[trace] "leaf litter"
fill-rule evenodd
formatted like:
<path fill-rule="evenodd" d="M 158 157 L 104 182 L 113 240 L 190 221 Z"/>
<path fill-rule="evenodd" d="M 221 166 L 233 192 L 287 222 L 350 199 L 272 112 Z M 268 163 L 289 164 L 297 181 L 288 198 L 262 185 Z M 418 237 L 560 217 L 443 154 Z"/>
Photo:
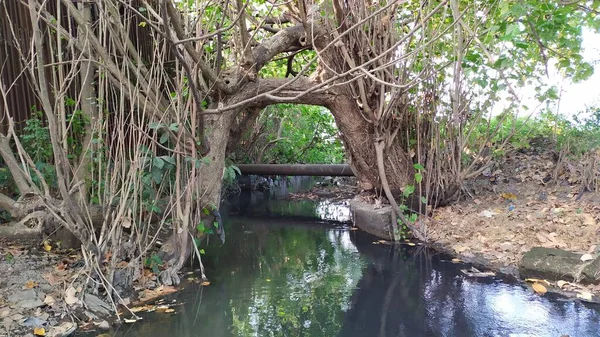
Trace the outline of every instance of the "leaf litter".
<path fill-rule="evenodd" d="M 493 265 L 505 267 L 515 271 L 523 255 L 534 247 L 556 248 L 583 254 L 582 261 L 587 262 L 597 258 L 600 252 L 600 192 L 581 192 L 581 174 L 576 164 L 559 166 L 555 162 L 551 151 L 539 153 L 512 153 L 494 166 L 490 171 L 497 174 L 494 178 L 482 176 L 468 182 L 466 187 L 470 194 L 454 204 L 436 209 L 427 223 L 429 240 L 451 249 L 461 258 L 482 257 Z M 600 294 L 600 285 L 577 285 L 563 281 L 557 288 L 579 294 L 580 299 L 588 299 L 587 293 Z M 545 181 L 547 176 L 556 176 L 557 180 Z"/>

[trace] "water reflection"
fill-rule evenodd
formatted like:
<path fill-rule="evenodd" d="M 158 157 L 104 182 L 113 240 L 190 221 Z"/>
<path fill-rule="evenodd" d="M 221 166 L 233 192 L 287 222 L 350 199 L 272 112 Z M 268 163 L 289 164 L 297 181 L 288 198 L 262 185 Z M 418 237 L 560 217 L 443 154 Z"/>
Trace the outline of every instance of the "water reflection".
<path fill-rule="evenodd" d="M 314 212 L 319 206 L 299 203 L 289 205 L 273 203 L 268 211 L 263 204 L 226 219 L 228 239 L 225 245 L 207 247 L 206 267 L 212 283 L 206 288 L 193 286 L 168 298 L 182 304 L 176 308 L 177 314 L 145 314 L 143 322 L 122 326 L 115 336 L 210 336 L 214 337 L 245 336 L 369 337 L 428 336 L 494 336 L 600 336 L 600 308 L 559 300 L 550 296 L 539 297 L 521 286 L 492 279 L 465 279 L 460 272 L 462 265 L 446 262 L 445 258 L 421 247 L 373 245 L 374 238 L 340 225 L 334 226 L 313 220 L 309 217 L 293 217 L 294 212 Z"/>
<path fill-rule="evenodd" d="M 369 245 L 368 238 L 358 235 L 356 243 L 360 253 L 368 259 L 369 266 L 365 271 L 356 291 L 352 298 L 353 308 L 344 318 L 344 325 L 339 335 L 344 337 L 361 336 L 560 336 L 564 334 L 572 336 L 600 336 L 600 307 L 588 307 L 580 303 L 561 301 L 550 296 L 541 297 L 520 286 L 490 279 L 466 279 L 460 274 L 461 265 L 442 261 L 443 257 L 438 255 L 430 256 L 428 251 L 414 252 L 415 248 Z"/>
<path fill-rule="evenodd" d="M 321 220 L 343 222 L 351 222 L 351 216 L 347 201 L 340 201 L 320 200 L 316 201 L 306 200 L 302 200 L 292 201 L 278 197 L 280 194 L 272 194 L 274 191 L 268 191 L 264 193 L 258 192 L 252 193 L 244 192 L 234 196 L 222 207 L 222 213 L 229 214 L 236 216 L 257 216 L 281 218 L 281 217 L 300 218 L 306 218 L 306 220 Z"/>

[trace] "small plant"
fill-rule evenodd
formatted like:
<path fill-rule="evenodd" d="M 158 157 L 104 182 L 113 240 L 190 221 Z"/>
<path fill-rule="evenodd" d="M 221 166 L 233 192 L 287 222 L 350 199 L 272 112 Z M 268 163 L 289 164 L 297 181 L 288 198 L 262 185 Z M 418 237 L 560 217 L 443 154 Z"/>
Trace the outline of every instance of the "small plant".
<path fill-rule="evenodd" d="M 402 198 L 399 206 L 404 216 L 408 221 L 409 223 L 414 224 L 418 218 L 418 214 L 411 211 L 406 204 L 406 200 L 412 196 L 415 192 L 415 185 L 406 185 L 403 191 Z M 408 226 L 399 219 L 397 219 L 398 225 L 395 231 L 395 238 L 402 241 L 407 240 L 412 234 Z M 413 166 L 416 171 L 414 178 L 417 185 L 421 183 L 423 178 L 424 167 L 420 164 L 416 162 Z M 425 204 L 427 201 L 425 197 L 421 196 L 420 201 Z"/>
<path fill-rule="evenodd" d="M 50 135 L 48 127 L 42 122 L 43 112 L 38 110 L 33 105 L 31 117 L 27 121 L 20 139 L 24 149 L 30 156 L 35 163 L 45 162 L 46 163 L 51 163 L 53 159 L 53 151 L 50 139 Z"/>
<path fill-rule="evenodd" d="M 226 187 L 234 185 L 237 177 L 237 176 L 242 174 L 239 168 L 235 165 L 231 163 L 229 163 L 225 168 L 223 174 L 223 182 Z"/>
<path fill-rule="evenodd" d="M 19 137 L 24 149 L 29 155 L 33 161 L 37 169 L 42 175 L 43 179 L 47 182 L 49 186 L 53 187 L 57 186 L 56 170 L 53 164 L 54 156 L 48 127 L 42 122 L 43 113 L 34 106 L 32 109 L 32 116 L 26 121 L 26 125 L 23 129 L 22 135 Z M 31 171 L 31 176 L 33 181 L 37 186 L 41 186 L 40 178 Z"/>
<path fill-rule="evenodd" d="M 163 262 L 161 258 L 155 253 L 153 253 L 150 257 L 146 258 L 145 263 L 144 261 L 144 266 L 150 269 L 151 269 L 154 274 L 158 274 L 160 272 L 159 267 L 163 266 Z"/>

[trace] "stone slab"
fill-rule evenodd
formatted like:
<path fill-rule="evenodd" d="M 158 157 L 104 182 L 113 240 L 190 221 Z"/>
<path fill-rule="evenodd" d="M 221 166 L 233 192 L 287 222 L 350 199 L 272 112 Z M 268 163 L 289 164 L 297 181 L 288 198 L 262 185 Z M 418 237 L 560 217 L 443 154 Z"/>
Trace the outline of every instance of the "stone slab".
<path fill-rule="evenodd" d="M 383 239 L 389 240 L 393 240 L 392 221 L 392 208 L 389 206 L 385 206 L 374 210 L 374 205 L 356 199 L 350 200 L 350 206 L 354 224 L 358 228 L 366 232 Z"/>
<path fill-rule="evenodd" d="M 558 280 L 573 281 L 587 284 L 600 282 L 600 258 L 590 261 L 583 262 L 581 259 L 582 254 L 551 248 L 535 247 L 525 253 L 519 265 L 519 273 L 522 278 L 540 278 L 550 280 Z"/>

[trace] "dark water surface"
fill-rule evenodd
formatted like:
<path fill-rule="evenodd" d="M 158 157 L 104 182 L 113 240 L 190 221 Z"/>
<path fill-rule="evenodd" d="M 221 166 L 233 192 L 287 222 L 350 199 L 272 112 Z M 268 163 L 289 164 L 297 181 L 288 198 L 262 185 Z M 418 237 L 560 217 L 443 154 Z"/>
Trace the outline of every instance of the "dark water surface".
<path fill-rule="evenodd" d="M 549 336 L 558 337 L 564 334 L 574 337 L 600 336 L 600 307 L 573 302 L 550 296 L 539 297 L 523 286 L 504 282 L 498 279 L 471 279 L 463 277 L 460 270 L 464 265 L 447 262 L 448 258 L 421 247 L 373 245 L 375 238 L 338 223 L 326 223 L 314 218 L 315 213 L 339 220 L 348 219 L 349 211 L 331 204 L 317 204 L 309 202 L 289 202 L 256 198 L 250 201 L 236 200 L 230 216 L 226 217 L 227 243 L 221 247 L 209 245 L 205 262 L 211 283 L 208 287 L 192 286 L 167 298 L 182 304 L 175 307 L 176 314 L 156 313 L 143 313 L 144 321 L 120 327 L 115 336 L 223 337 L 228 336 L 384 337 L 409 336 Z"/>

